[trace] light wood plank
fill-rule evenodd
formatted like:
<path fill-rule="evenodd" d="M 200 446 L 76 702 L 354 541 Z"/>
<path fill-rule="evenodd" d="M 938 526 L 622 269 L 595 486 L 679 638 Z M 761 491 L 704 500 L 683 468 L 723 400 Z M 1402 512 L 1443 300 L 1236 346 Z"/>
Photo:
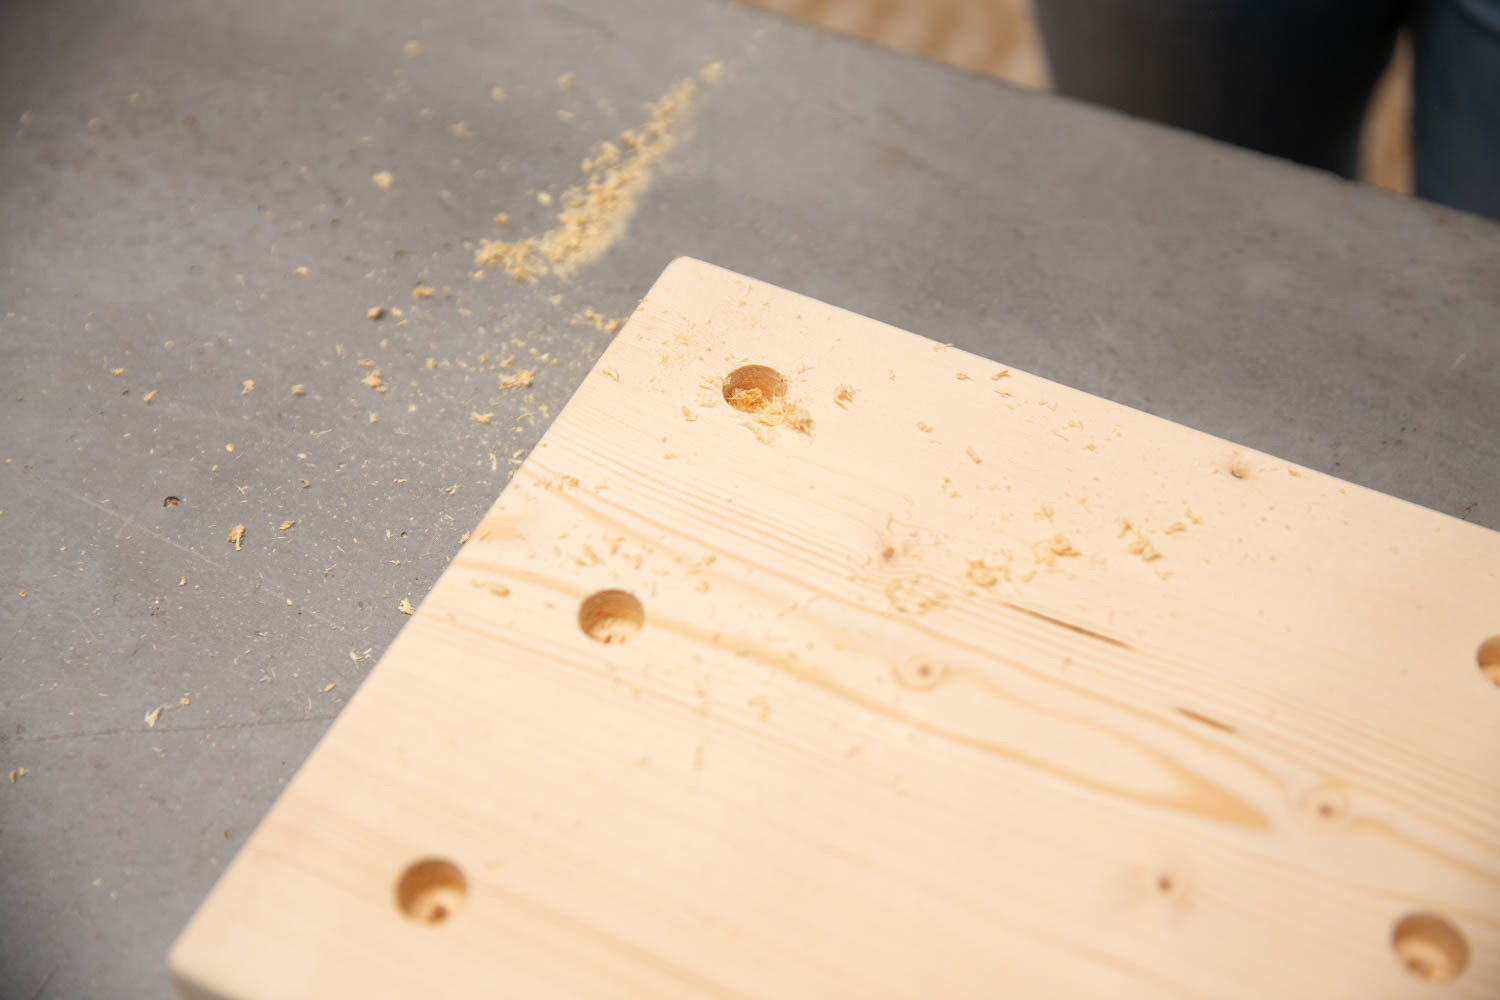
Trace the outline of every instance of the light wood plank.
<path fill-rule="evenodd" d="M 1500 997 L 1500 691 L 1481 671 L 1481 643 L 1500 632 L 1500 536 L 699 262 L 681 259 L 664 274 L 217 886 L 174 948 L 170 966 L 184 996 L 753 996 Z M 767 365 L 785 380 L 775 424 L 727 405 L 724 377 L 744 365 Z M 638 632 L 627 600 L 582 601 L 615 588 L 640 601 Z M 1451 981 L 1437 993 L 1402 958 Z"/>

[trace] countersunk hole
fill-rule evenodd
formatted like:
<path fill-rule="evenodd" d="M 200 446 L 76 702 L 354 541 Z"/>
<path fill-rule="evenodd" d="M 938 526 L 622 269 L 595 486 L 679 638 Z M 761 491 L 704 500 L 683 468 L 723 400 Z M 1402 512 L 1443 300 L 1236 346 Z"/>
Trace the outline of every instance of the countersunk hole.
<path fill-rule="evenodd" d="M 445 860 L 429 858 L 418 861 L 407 867 L 398 880 L 395 889 L 398 908 L 405 916 L 419 923 L 430 924 L 442 923 L 460 908 L 466 896 L 467 889 L 465 877 L 456 866 Z"/>
<path fill-rule="evenodd" d="M 725 399 L 734 408 L 746 412 L 760 412 L 785 396 L 787 388 L 784 378 L 774 369 L 761 365 L 746 365 L 733 370 L 723 381 L 722 392 Z"/>
<path fill-rule="evenodd" d="M 1402 918 L 1394 927 L 1391 945 L 1411 975 L 1428 982 L 1443 983 L 1456 979 L 1465 969 L 1469 960 L 1469 945 L 1461 930 L 1449 920 L 1432 913 L 1413 913 Z"/>
<path fill-rule="evenodd" d="M 622 643 L 638 633 L 642 628 L 645 618 L 644 607 L 635 596 L 623 590 L 609 589 L 592 594 L 581 603 L 578 616 L 579 627 L 586 635 L 604 644 Z"/>
<path fill-rule="evenodd" d="M 1496 686 L 1500 686 L 1500 635 L 1495 635 L 1483 641 L 1477 651 L 1476 658 L 1480 669 L 1484 676 Z"/>

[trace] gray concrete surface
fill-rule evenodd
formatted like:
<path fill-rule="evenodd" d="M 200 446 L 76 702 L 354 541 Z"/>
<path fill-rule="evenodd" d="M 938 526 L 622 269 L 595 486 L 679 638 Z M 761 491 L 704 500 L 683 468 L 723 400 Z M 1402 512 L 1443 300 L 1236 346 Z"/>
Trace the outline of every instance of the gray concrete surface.
<path fill-rule="evenodd" d="M 531 447 L 607 341 L 569 318 L 584 307 L 622 316 L 675 254 L 700 257 L 1490 527 L 1500 525 L 1500 227 L 1160 129 L 844 41 L 709 0 L 246 2 L 20 0 L 0 10 L 0 721 L 0 773 L 25 766 L 21 780 L 0 786 L 0 997 L 163 997 L 166 946 L 402 623 L 397 602 L 421 597 L 506 480 L 513 452 Z M 588 145 L 642 120 L 641 106 L 712 58 L 730 63 L 617 246 L 570 281 L 471 280 L 471 247 L 506 209 L 517 233 L 543 229 L 550 215 L 525 193 L 572 182 Z M 538 369 L 533 397 L 496 390 L 495 359 L 513 351 Z M 381 368 L 388 393 L 361 385 L 363 358 Z M 402 307 L 403 319 L 366 320 L 375 304 Z M 247 526 L 243 552 L 224 541 L 237 523 Z M 411 299 L 418 280 L 439 289 L 430 302 Z M 376 170 L 395 173 L 391 192 L 371 185 Z"/>

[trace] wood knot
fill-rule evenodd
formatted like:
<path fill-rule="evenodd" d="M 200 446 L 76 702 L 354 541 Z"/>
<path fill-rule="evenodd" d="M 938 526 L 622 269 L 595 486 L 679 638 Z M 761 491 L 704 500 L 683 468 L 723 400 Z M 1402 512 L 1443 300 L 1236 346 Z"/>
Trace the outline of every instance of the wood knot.
<path fill-rule="evenodd" d="M 1342 830 L 1348 823 L 1352 809 L 1351 798 L 1346 788 L 1338 782 L 1329 780 L 1318 784 L 1303 793 L 1298 802 L 1297 813 L 1303 825 L 1314 832 L 1323 833 L 1333 833 Z"/>
<path fill-rule="evenodd" d="M 925 658 L 916 657 L 896 666 L 893 671 L 896 680 L 901 686 L 914 690 L 926 690 L 936 687 L 943 679 L 946 672 L 943 667 Z"/>

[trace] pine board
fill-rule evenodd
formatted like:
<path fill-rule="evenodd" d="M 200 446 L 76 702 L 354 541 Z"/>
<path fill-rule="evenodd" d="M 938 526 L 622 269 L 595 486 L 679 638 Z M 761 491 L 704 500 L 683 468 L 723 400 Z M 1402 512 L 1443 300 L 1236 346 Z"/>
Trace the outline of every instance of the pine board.
<path fill-rule="evenodd" d="M 605 996 L 1500 997 L 1500 691 L 1481 668 L 1500 652 L 1499 535 L 690 259 L 668 268 L 193 918 L 170 955 L 174 980 L 184 997 Z M 724 377 L 750 364 L 779 372 L 786 394 L 758 413 L 728 405 Z"/>

